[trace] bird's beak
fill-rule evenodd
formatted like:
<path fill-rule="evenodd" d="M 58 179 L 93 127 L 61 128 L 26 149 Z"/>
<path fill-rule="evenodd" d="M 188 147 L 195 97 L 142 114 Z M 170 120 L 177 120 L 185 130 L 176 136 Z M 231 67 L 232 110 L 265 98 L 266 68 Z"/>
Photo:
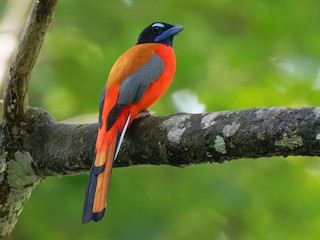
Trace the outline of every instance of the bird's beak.
<path fill-rule="evenodd" d="M 174 25 L 170 28 L 161 33 L 160 35 L 155 38 L 155 41 L 158 42 L 170 36 L 173 36 L 177 34 L 183 30 L 185 28 L 180 25 L 176 25 L 178 24 Z"/>

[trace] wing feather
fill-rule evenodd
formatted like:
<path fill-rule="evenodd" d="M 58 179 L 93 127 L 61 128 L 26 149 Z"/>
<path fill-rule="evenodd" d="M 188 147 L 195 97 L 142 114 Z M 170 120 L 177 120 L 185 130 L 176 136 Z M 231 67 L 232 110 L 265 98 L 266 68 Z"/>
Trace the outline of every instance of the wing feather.
<path fill-rule="evenodd" d="M 136 104 L 141 100 L 151 83 L 155 81 L 160 77 L 164 70 L 164 63 L 160 56 L 156 53 L 153 47 L 153 44 L 143 44 L 142 47 L 137 45 L 127 51 L 130 53 L 124 53 L 124 57 L 121 56 L 119 61 L 116 62 L 115 66 L 111 72 L 111 76 L 115 76 L 113 72 L 115 70 L 125 72 L 131 72 L 123 80 L 115 79 L 109 77 L 108 84 L 110 80 L 111 83 L 118 82 L 120 85 L 120 89 L 118 94 L 118 98 L 116 103 L 111 109 L 107 119 L 107 129 L 110 129 L 120 114 L 123 108 L 132 104 Z M 127 69 L 126 70 L 126 66 L 131 66 L 131 68 Z M 124 76 L 117 75 L 118 79 Z M 123 64 L 124 61 L 127 65 Z M 131 59 L 129 60 L 129 56 Z M 123 68 L 122 70 L 119 68 Z"/>

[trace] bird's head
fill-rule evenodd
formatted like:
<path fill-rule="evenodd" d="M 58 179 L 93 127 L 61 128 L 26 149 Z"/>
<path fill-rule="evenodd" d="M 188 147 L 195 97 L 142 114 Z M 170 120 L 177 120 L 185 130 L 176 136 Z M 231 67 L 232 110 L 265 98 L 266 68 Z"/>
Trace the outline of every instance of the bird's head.
<path fill-rule="evenodd" d="M 160 22 L 154 22 L 143 30 L 139 36 L 137 45 L 138 44 L 147 43 L 161 43 L 172 46 L 173 37 L 185 28 L 179 25 L 173 25 L 168 23 Z"/>

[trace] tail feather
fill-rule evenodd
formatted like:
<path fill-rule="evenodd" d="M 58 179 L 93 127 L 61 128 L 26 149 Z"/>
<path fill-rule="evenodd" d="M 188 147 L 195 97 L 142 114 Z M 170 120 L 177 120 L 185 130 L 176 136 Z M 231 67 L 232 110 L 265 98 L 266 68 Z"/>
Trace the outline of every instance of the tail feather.
<path fill-rule="evenodd" d="M 115 149 L 115 143 L 110 145 L 107 151 L 102 155 L 101 156 L 105 161 L 105 169 L 102 173 L 98 175 L 98 179 L 96 189 L 94 200 L 93 211 L 95 214 L 104 210 L 106 206 L 107 194 L 108 191 L 111 174 Z M 98 159 L 101 161 L 103 160 Z"/>
<path fill-rule="evenodd" d="M 90 171 L 89 181 L 85 198 L 84 206 L 83 211 L 82 223 L 87 223 L 91 221 L 99 221 L 103 218 L 105 211 L 107 199 L 107 195 L 108 191 L 112 168 L 113 162 L 116 157 L 118 152 L 125 132 L 129 124 L 130 120 L 130 116 L 129 114 L 122 128 L 123 130 L 119 132 L 116 130 L 118 134 L 112 135 L 116 139 L 106 148 L 101 149 L 101 151 L 96 153 Z M 112 131 L 112 129 L 109 130 Z"/>
<path fill-rule="evenodd" d="M 107 150 L 100 153 L 96 153 L 95 160 L 92 164 L 90 172 L 89 181 L 86 194 L 83 211 L 83 215 L 82 222 L 87 223 L 91 221 L 99 221 L 103 218 L 105 210 L 106 204 L 106 197 L 109 183 L 113 160 L 113 157 L 115 149 L 115 144 L 112 145 Z M 100 165 L 96 166 L 97 162 Z"/>
<path fill-rule="evenodd" d="M 83 224 L 87 223 L 94 219 L 93 217 L 93 213 L 92 211 L 94 203 L 94 199 L 97 183 L 98 177 L 97 177 L 99 173 L 101 173 L 104 171 L 105 165 L 99 167 L 95 167 L 94 164 L 94 162 L 92 162 L 89 178 L 86 194 L 85 199 L 83 210 L 82 221 Z M 94 156 L 94 160 L 96 157 L 96 153 Z"/>
<path fill-rule="evenodd" d="M 119 133 L 119 139 L 118 137 L 117 142 L 116 146 L 117 145 L 115 154 L 114 159 L 116 159 L 119 152 L 120 148 L 122 142 L 126 131 L 129 125 L 131 117 L 131 115 L 129 114 L 126 120 L 125 124 L 121 133 L 120 135 Z"/>

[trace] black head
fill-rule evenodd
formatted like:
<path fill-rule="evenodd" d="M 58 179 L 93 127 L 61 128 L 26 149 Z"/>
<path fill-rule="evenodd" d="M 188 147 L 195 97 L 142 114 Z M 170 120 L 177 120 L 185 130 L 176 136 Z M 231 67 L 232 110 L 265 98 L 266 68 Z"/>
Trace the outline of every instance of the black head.
<path fill-rule="evenodd" d="M 139 36 L 137 45 L 138 44 L 147 43 L 161 43 L 172 46 L 173 37 L 178 33 L 184 29 L 182 26 L 178 25 L 174 25 L 162 22 L 154 22 L 143 30 Z"/>

